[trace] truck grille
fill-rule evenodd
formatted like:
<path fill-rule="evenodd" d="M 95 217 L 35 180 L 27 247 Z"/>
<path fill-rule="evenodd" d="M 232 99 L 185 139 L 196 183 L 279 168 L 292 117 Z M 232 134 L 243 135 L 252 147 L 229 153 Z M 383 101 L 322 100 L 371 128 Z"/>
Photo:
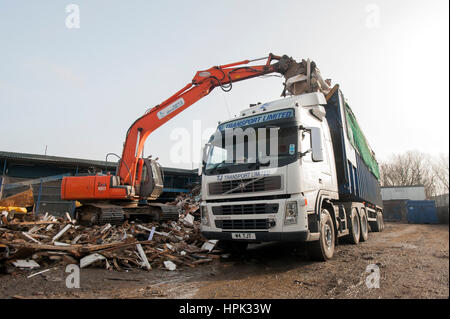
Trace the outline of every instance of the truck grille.
<path fill-rule="evenodd" d="M 278 190 L 281 189 L 281 176 L 268 176 L 270 177 L 247 179 L 242 179 L 229 181 L 210 183 L 209 186 L 209 194 L 214 195 L 222 194 L 228 192 L 228 194 L 244 193 L 257 192 Z M 250 181 L 255 180 L 254 183 Z M 244 184 L 249 183 L 248 186 Z"/>
<path fill-rule="evenodd" d="M 278 212 L 279 204 L 256 204 L 234 205 L 228 205 L 218 206 L 212 207 L 212 211 L 214 215 L 234 215 L 257 214 L 273 214 Z"/>
<path fill-rule="evenodd" d="M 275 221 L 267 219 L 247 219 L 243 220 L 216 220 L 215 223 L 216 227 L 226 230 L 266 230 L 270 228 L 275 226 Z"/>

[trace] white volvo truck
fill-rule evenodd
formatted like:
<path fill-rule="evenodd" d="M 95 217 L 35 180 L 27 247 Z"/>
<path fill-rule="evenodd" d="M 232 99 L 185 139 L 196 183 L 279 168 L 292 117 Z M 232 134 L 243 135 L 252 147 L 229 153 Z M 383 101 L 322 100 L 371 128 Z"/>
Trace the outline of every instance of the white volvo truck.
<path fill-rule="evenodd" d="M 275 241 L 306 242 L 311 258 L 318 260 L 326 260 L 332 258 L 338 238 L 344 237 L 355 244 L 367 240 L 369 230 L 381 232 L 384 228 L 378 166 L 373 153 L 341 91 L 337 85 L 325 96 L 322 92 L 305 93 L 262 104 L 258 104 L 242 111 L 238 117 L 222 123 L 217 128 L 217 132 L 223 132 L 228 128 L 241 128 L 244 133 L 247 128 L 277 129 L 278 138 L 277 166 L 268 165 L 258 158 L 251 160 L 244 156 L 243 160 L 225 161 L 224 156 L 231 150 L 226 148 L 224 139 L 212 138 L 205 148 L 201 170 L 202 179 L 201 230 L 206 239 L 219 239 L 224 247 L 241 250 L 246 248 L 248 243 Z M 235 149 L 243 141 L 245 150 L 256 146 L 249 145 L 249 139 L 244 137 L 233 141 Z M 256 155 L 261 157 L 261 151 L 257 149 Z"/>

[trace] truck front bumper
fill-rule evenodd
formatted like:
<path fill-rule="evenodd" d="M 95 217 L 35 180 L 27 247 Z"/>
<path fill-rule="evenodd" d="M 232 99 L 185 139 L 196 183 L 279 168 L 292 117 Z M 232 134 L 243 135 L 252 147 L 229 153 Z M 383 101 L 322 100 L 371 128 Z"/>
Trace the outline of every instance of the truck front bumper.
<path fill-rule="evenodd" d="M 308 229 L 304 231 L 286 232 L 255 232 L 243 231 L 246 233 L 255 233 L 255 240 L 240 240 L 238 241 L 253 242 L 269 242 L 273 241 L 296 242 L 306 241 L 310 240 L 310 233 Z M 208 239 L 227 240 L 232 240 L 232 232 L 222 232 L 204 231 L 202 233 L 204 237 Z M 244 233 L 240 231 L 236 231 L 236 232 Z"/>

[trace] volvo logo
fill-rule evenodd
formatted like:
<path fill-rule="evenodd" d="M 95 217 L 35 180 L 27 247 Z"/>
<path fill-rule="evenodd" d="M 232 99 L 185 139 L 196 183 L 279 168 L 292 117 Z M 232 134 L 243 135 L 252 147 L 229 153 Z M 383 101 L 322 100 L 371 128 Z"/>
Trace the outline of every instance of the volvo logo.
<path fill-rule="evenodd" d="M 245 189 L 246 185 L 246 183 L 242 182 L 238 184 L 238 189 L 242 190 Z"/>

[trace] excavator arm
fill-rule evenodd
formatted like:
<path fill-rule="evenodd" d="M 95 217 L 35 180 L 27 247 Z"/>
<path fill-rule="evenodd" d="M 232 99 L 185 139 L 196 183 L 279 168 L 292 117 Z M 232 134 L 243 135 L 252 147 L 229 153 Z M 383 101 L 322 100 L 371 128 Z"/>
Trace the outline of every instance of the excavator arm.
<path fill-rule="evenodd" d="M 211 92 L 215 87 L 219 86 L 227 92 L 231 89 L 232 83 L 275 72 L 284 73 L 287 69 L 292 59 L 286 56 L 281 57 L 271 54 L 263 59 L 247 60 L 225 65 L 213 67 L 207 70 L 199 71 L 196 73 L 192 81 L 179 91 L 163 102 L 150 110 L 132 124 L 127 133 L 122 156 L 119 167 L 119 174 L 122 184 L 127 185 L 138 185 L 141 178 L 141 172 L 140 168 L 142 164 L 139 161 L 147 137 L 156 129 L 168 121 Z M 265 59 L 267 64 L 254 66 L 248 66 L 249 63 Z M 279 62 L 271 64 L 275 60 Z"/>
<path fill-rule="evenodd" d="M 299 67 L 296 61 L 287 56 L 276 56 L 270 53 L 269 56 L 259 59 L 242 61 L 225 65 L 217 66 L 196 73 L 192 81 L 165 101 L 149 110 L 132 124 L 127 132 L 122 155 L 119 164 L 117 176 L 111 175 L 79 176 L 65 177 L 62 182 L 61 191 L 61 198 L 67 200 L 77 200 L 88 202 L 115 200 L 156 199 L 162 191 L 162 177 L 160 165 L 153 160 L 141 158 L 145 141 L 152 132 L 168 121 L 211 92 L 217 86 L 228 92 L 231 88 L 233 83 L 271 73 L 289 74 L 293 68 Z M 260 60 L 266 60 L 266 64 L 253 66 L 248 64 Z"/>

